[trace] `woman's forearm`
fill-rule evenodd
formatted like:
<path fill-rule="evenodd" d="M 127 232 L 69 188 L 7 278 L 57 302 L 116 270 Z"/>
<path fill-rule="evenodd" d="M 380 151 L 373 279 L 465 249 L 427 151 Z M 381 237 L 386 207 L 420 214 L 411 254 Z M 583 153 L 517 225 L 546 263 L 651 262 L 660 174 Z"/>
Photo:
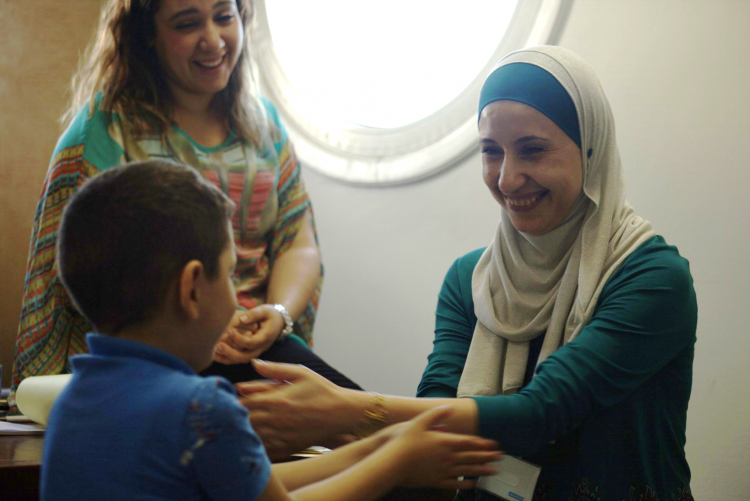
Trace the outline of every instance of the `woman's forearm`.
<path fill-rule="evenodd" d="M 420 398 L 408 397 L 386 396 L 386 405 L 389 413 L 388 424 L 405 421 L 427 410 L 440 406 L 447 405 L 453 407 L 453 413 L 446 419 L 445 423 L 447 430 L 455 433 L 476 434 L 479 428 L 479 421 L 477 405 L 474 400 L 467 398 L 458 399 L 454 398 Z"/>
<path fill-rule="evenodd" d="M 237 384 L 236 388 L 240 395 L 240 401 L 250 412 L 250 419 L 255 430 L 261 437 L 272 457 L 281 457 L 301 450 L 311 445 L 324 445 L 338 436 L 358 433 L 365 427 L 365 411 L 374 409 L 376 401 L 371 393 L 341 388 L 326 380 L 321 376 L 302 366 L 273 363 L 265 363 L 254 366 L 261 375 L 276 382 L 255 381 Z M 446 404 L 454 410 L 444 422 L 450 431 L 473 434 L 478 431 L 478 411 L 474 399 L 437 399 L 384 396 L 384 425 L 406 421 L 429 409 Z"/>
<path fill-rule="evenodd" d="M 275 259 L 269 280 L 266 303 L 271 304 L 280 303 L 287 309 L 292 319 L 296 319 L 302 314 L 313 295 L 319 279 L 321 260 L 312 225 L 309 210 L 304 216 L 300 227 L 289 249 Z"/>
<path fill-rule="evenodd" d="M 449 406 L 453 408 L 453 412 L 444 423 L 450 432 L 469 434 L 476 434 L 479 428 L 477 404 L 471 399 L 441 398 L 419 398 L 384 395 L 384 406 L 386 418 L 383 426 L 410 420 L 421 413 L 439 406 Z M 366 411 L 373 406 L 373 394 L 354 390 L 342 390 L 343 397 L 341 403 L 342 410 L 339 414 L 339 433 L 356 433 L 358 427 L 362 424 Z"/>

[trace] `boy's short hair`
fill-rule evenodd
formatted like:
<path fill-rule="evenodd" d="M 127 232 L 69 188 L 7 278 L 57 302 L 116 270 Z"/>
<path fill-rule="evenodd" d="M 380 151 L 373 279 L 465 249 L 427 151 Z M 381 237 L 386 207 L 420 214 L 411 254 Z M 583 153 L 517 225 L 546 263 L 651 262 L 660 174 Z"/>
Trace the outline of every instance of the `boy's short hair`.
<path fill-rule="evenodd" d="M 125 328 L 151 320 L 162 309 L 169 288 L 190 260 L 201 261 L 209 280 L 217 277 L 219 257 L 229 243 L 227 224 L 234 212 L 234 203 L 192 168 L 163 160 L 151 160 L 115 167 L 96 176 L 81 187 L 66 206 L 58 232 L 57 255 L 59 277 L 78 309 L 100 333 L 114 335 Z"/>

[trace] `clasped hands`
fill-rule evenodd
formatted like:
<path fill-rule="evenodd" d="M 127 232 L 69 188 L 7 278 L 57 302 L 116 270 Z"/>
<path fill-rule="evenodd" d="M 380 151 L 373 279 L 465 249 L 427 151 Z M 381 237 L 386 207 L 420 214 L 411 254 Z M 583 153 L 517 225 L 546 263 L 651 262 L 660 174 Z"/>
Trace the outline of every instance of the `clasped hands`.
<path fill-rule="evenodd" d="M 268 379 L 235 384 L 241 402 L 250 412 L 250 419 L 254 429 L 261 438 L 272 461 L 281 460 L 311 445 L 323 445 L 333 448 L 355 438 L 349 434 L 361 417 L 361 411 L 352 405 L 352 398 L 363 393 L 339 387 L 303 366 L 277 363 L 268 363 L 256 359 L 254 366 L 259 373 Z M 474 481 L 456 480 L 463 476 L 471 477 L 495 474 L 494 468 L 487 464 L 500 458 L 496 442 L 474 436 L 444 432 L 442 424 L 454 411 L 449 405 L 427 411 L 412 420 L 387 427 L 366 439 L 377 449 L 388 447 L 398 451 L 394 456 L 403 461 L 403 467 L 398 470 L 404 477 L 397 483 L 407 486 L 432 486 L 452 489 L 473 487 Z"/>
<path fill-rule="evenodd" d="M 214 360 L 220 363 L 228 365 L 246 363 L 258 357 L 272 346 L 285 326 L 285 322 L 281 313 L 268 304 L 263 304 L 246 311 L 236 311 L 228 327 L 217 344 L 214 355 Z"/>

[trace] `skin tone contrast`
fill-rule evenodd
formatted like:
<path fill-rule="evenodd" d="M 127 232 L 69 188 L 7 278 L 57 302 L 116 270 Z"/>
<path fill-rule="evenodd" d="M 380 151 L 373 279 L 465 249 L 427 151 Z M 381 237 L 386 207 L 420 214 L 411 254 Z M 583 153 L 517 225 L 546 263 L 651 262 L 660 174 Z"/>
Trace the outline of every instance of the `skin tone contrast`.
<path fill-rule="evenodd" d="M 530 106 L 516 101 L 501 100 L 489 103 L 482 111 L 479 121 L 479 143 L 482 157 L 483 179 L 493 196 L 508 214 L 513 225 L 520 232 L 535 235 L 544 234 L 558 226 L 570 212 L 581 192 L 583 179 L 581 150 L 572 139 L 545 115 Z"/>

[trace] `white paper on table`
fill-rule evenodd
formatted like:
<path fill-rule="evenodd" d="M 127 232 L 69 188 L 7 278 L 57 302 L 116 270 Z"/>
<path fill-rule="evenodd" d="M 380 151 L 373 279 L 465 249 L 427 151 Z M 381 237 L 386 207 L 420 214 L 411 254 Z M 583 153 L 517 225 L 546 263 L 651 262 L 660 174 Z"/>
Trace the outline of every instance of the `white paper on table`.
<path fill-rule="evenodd" d="M 3 421 L 0 421 L 0 435 L 38 435 L 44 433 L 45 427 L 37 424 L 26 424 Z"/>

